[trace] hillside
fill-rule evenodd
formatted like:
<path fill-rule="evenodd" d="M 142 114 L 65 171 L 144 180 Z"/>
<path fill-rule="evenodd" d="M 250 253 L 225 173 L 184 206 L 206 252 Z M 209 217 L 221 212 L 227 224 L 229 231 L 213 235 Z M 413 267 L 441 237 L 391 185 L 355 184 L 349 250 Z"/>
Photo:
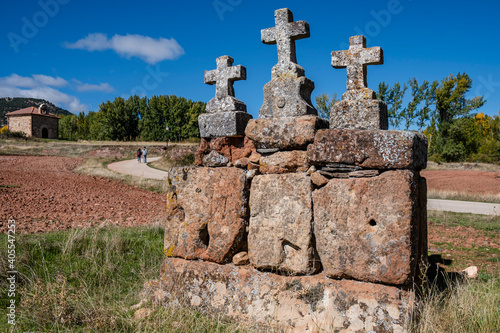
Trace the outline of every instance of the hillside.
<path fill-rule="evenodd" d="M 65 109 L 60 108 L 56 106 L 50 102 L 42 99 L 32 98 L 27 98 L 17 97 L 13 98 L 7 97 L 2 97 L 0 100 L 0 123 L 6 122 L 5 118 L 5 114 L 14 111 L 32 106 L 37 107 L 44 102 L 47 105 L 49 112 L 54 114 L 61 115 L 68 115 L 73 114 Z"/>

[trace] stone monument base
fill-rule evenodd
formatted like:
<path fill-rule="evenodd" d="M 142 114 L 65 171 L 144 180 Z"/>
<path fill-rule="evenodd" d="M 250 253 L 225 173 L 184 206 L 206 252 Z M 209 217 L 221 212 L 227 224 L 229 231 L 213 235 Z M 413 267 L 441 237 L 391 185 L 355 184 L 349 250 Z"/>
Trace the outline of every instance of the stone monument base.
<path fill-rule="evenodd" d="M 349 280 L 337 280 L 326 278 L 323 273 L 313 276 L 283 276 L 258 271 L 249 266 L 221 265 L 208 262 L 187 260 L 175 258 L 166 258 L 162 265 L 159 281 L 148 282 L 143 291 L 143 295 L 162 305 L 188 306 L 210 314 L 223 315 L 246 322 L 250 325 L 262 324 L 281 328 L 288 332 L 319 332 L 324 330 L 339 332 L 403 332 L 407 329 L 414 303 L 414 293 L 397 287 Z"/>
<path fill-rule="evenodd" d="M 375 130 L 388 130 L 388 121 L 387 106 L 383 101 L 371 99 L 358 99 L 356 100 L 342 100 L 334 104 L 330 113 L 330 128 L 339 129 L 352 129 Z"/>
<path fill-rule="evenodd" d="M 226 112 L 204 113 L 199 116 L 198 120 L 200 132 L 200 136 L 203 138 L 225 137 L 240 136 L 244 136 L 245 129 L 248 122 L 252 117 L 249 113 L 240 111 L 230 111 Z"/>
<path fill-rule="evenodd" d="M 316 132 L 320 129 L 325 129 L 329 127 L 328 121 L 314 115 L 299 116 L 301 117 L 265 118 L 253 119 L 249 121 L 245 131 L 246 136 L 253 141 L 257 149 L 271 149 L 276 148 L 280 150 L 305 150 L 308 144 L 313 143 Z"/>

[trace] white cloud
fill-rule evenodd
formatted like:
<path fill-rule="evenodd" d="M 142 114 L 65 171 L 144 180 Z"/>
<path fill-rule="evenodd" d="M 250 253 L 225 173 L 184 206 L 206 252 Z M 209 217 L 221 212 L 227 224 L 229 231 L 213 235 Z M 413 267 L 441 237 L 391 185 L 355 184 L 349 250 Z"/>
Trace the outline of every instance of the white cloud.
<path fill-rule="evenodd" d="M 88 110 L 88 106 L 80 101 L 77 97 L 62 91 L 58 89 L 67 86 L 71 89 L 75 89 L 80 92 L 89 91 L 95 91 L 110 92 L 115 89 L 109 83 L 93 84 L 89 84 L 83 83 L 75 79 L 69 80 L 74 83 L 70 85 L 68 81 L 60 77 L 54 77 L 41 74 L 35 74 L 30 77 L 26 77 L 15 74 L 11 74 L 10 76 L 0 77 L 0 97 L 18 97 L 39 98 L 47 100 L 56 105 L 65 108 L 74 113 Z"/>
<path fill-rule="evenodd" d="M 91 51 L 95 51 L 112 50 L 118 54 L 126 58 L 137 57 L 150 64 L 155 64 L 164 60 L 172 60 L 176 59 L 185 53 L 183 49 L 174 38 L 169 39 L 163 38 L 154 39 L 148 36 L 136 35 L 137 34 L 115 35 L 109 40 L 105 34 L 99 33 L 94 33 L 73 43 L 65 42 L 64 47 L 71 49 L 81 49 Z"/>
<path fill-rule="evenodd" d="M 114 88 L 108 83 L 102 83 L 98 85 L 92 84 L 81 84 L 76 87 L 77 91 L 81 92 L 92 91 L 110 92 L 114 92 Z"/>
<path fill-rule="evenodd" d="M 45 75 L 38 74 L 34 74 L 33 77 L 36 81 L 43 85 L 45 85 L 57 87 L 62 87 L 67 85 L 68 83 L 67 81 L 60 77 L 53 77 Z"/>
<path fill-rule="evenodd" d="M 72 49 L 82 49 L 90 51 L 102 51 L 111 48 L 111 44 L 108 40 L 106 35 L 99 33 L 95 33 L 93 34 L 89 34 L 86 38 L 81 39 L 74 43 L 69 43 L 67 42 L 63 45 L 67 48 Z"/>
<path fill-rule="evenodd" d="M 10 86 L 23 87 L 34 87 L 38 85 L 37 81 L 32 78 L 33 77 L 23 77 L 16 74 L 11 74 L 10 76 L 2 78 L 0 78 L 0 84 L 3 83 L 6 85 Z"/>

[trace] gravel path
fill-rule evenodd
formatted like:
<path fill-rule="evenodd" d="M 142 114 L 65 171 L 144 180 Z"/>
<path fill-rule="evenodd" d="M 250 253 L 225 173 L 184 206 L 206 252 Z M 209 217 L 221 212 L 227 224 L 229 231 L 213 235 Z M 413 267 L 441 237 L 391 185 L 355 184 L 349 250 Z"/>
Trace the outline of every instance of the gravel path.
<path fill-rule="evenodd" d="M 109 164 L 108 167 L 111 170 L 120 173 L 151 179 L 164 180 L 168 174 L 168 172 L 156 169 L 150 167 L 145 163 L 138 163 L 136 159 L 132 160 L 126 160 Z M 162 157 L 151 157 L 147 159 L 147 163 L 156 161 Z"/>
<path fill-rule="evenodd" d="M 500 204 L 473 202 L 453 200 L 428 199 L 427 204 L 427 209 L 429 210 L 446 211 L 462 213 L 469 213 L 474 214 L 487 215 L 500 216 Z"/>

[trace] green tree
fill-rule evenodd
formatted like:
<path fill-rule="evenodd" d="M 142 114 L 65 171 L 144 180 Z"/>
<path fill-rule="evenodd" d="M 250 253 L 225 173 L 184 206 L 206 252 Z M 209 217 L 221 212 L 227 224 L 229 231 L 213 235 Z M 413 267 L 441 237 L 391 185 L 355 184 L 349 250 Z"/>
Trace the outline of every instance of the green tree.
<path fill-rule="evenodd" d="M 99 110 L 93 119 L 90 129 L 90 135 L 92 139 L 103 140 L 133 140 L 137 137 L 138 133 L 139 111 L 132 97 L 126 101 L 121 97 L 117 97 L 113 102 L 107 101 L 99 106 Z"/>
<path fill-rule="evenodd" d="M 417 114 L 416 124 L 419 128 L 419 132 L 421 132 L 430 120 L 431 126 L 435 126 L 436 119 L 435 115 L 432 111 L 431 107 L 435 102 L 435 92 L 437 87 L 439 83 L 435 80 L 431 85 L 428 81 L 424 81 L 422 89 L 424 90 L 423 99 L 423 104 L 420 110 Z"/>
<path fill-rule="evenodd" d="M 451 75 L 441 81 L 435 91 L 435 118 L 437 121 L 436 139 L 430 143 L 430 153 L 436 156 L 441 157 L 446 161 L 460 161 L 464 160 L 476 152 L 471 148 L 476 147 L 477 132 L 472 130 L 471 121 L 474 122 L 469 116 L 472 111 L 478 109 L 486 102 L 482 96 L 477 96 L 470 99 L 465 96 L 472 86 L 472 79 L 465 73 L 459 73 L 455 76 Z M 465 135 L 473 136 L 474 145 L 464 138 Z"/>
<path fill-rule="evenodd" d="M 146 141 L 164 141 L 166 138 L 164 111 L 163 110 L 167 108 L 166 96 L 158 96 L 154 95 L 148 102 L 148 107 L 144 109 L 139 122 L 140 137 Z"/>
<path fill-rule="evenodd" d="M 384 82 L 379 84 L 378 90 L 376 94 L 378 99 L 386 102 L 388 110 L 389 124 L 393 129 L 397 129 L 401 123 L 403 117 L 402 112 L 402 108 L 403 98 L 408 87 L 404 84 L 402 85 L 398 82 L 394 84 L 394 86 L 390 87 Z"/>
<path fill-rule="evenodd" d="M 194 102 L 188 101 L 191 103 L 186 113 L 186 121 L 183 127 L 183 135 L 186 139 L 200 136 L 198 123 L 198 119 L 199 115 L 205 112 L 205 103 L 199 102 Z"/>
<path fill-rule="evenodd" d="M 77 140 L 78 138 L 78 119 L 76 115 L 67 115 L 65 116 L 61 116 L 58 127 L 59 127 L 59 137 L 60 139 L 71 140 Z"/>
<path fill-rule="evenodd" d="M 443 79 L 435 91 L 435 103 L 438 120 L 440 124 L 449 122 L 461 116 L 468 116 L 470 112 L 479 108 L 487 101 L 481 96 L 477 96 L 470 99 L 466 98 L 465 96 L 472 86 L 472 79 L 465 73 L 459 73 L 455 76 L 451 75 Z"/>
<path fill-rule="evenodd" d="M 327 93 L 322 93 L 322 94 L 315 97 L 316 107 L 316 108 L 318 112 L 318 116 L 324 119 L 329 120 L 330 118 L 330 113 L 331 109 L 336 102 L 338 101 L 336 93 L 332 94 L 331 99 Z"/>

